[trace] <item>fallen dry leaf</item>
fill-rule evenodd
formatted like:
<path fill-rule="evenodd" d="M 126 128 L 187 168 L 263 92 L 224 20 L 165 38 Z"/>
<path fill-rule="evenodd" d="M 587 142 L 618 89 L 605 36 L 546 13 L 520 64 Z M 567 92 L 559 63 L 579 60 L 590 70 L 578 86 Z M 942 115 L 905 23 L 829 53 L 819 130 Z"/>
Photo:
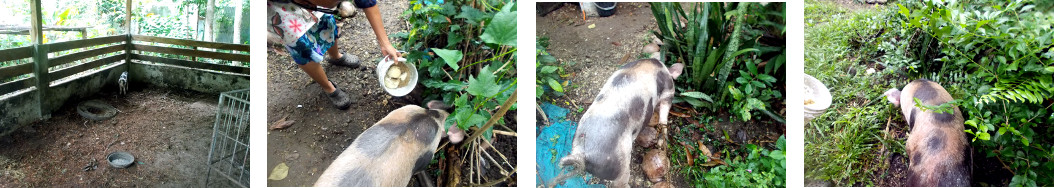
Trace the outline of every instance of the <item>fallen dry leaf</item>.
<path fill-rule="evenodd" d="M 291 125 L 296 121 L 289 120 L 285 120 L 287 119 L 283 118 L 279 120 L 271 124 L 273 125 L 269 127 L 269 130 L 279 130 L 287 128 L 292 126 Z"/>
<path fill-rule="evenodd" d="M 685 149 L 686 160 L 688 164 L 688 166 L 692 166 L 694 163 L 694 158 L 692 153 L 690 150 L 691 146 L 683 142 L 679 142 L 683 147 L 684 151 Z"/>
<path fill-rule="evenodd" d="M 669 112 L 669 114 L 675 116 L 685 118 L 687 118 L 692 117 L 690 115 L 682 113 L 674 112 L 670 111 L 672 112 Z"/>
<path fill-rule="evenodd" d="M 718 158 L 711 158 L 711 160 L 705 163 L 701 164 L 701 166 L 710 167 L 718 165 L 728 165 L 724 161 Z"/>
<path fill-rule="evenodd" d="M 700 150 L 702 154 L 700 155 L 706 156 L 711 159 L 715 158 L 712 154 L 710 150 L 709 150 L 707 146 L 706 147 L 702 141 L 697 141 L 697 142 L 699 146 L 699 150 Z"/>
<path fill-rule="evenodd" d="M 280 163 L 272 170 L 271 174 L 268 178 L 268 179 L 273 180 L 281 180 L 287 177 L 288 173 L 288 165 L 287 167 L 285 163 Z"/>

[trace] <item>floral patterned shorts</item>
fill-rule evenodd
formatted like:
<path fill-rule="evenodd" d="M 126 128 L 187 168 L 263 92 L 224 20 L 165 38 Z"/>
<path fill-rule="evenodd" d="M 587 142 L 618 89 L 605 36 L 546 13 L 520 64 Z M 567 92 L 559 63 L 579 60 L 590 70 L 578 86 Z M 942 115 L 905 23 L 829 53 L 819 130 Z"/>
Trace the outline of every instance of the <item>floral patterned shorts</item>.
<path fill-rule="evenodd" d="M 320 18 L 316 25 L 312 27 L 302 36 L 298 40 L 294 46 L 286 46 L 287 50 L 298 65 L 305 65 L 310 62 L 320 62 L 323 60 L 328 49 L 333 46 L 340 30 L 337 27 L 335 18 L 331 14 L 326 14 Z"/>

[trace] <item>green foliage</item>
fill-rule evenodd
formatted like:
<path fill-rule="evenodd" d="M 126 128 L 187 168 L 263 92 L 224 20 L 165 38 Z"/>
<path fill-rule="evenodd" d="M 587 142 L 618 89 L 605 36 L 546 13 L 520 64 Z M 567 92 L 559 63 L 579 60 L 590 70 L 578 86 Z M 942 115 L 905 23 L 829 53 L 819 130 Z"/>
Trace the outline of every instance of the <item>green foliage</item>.
<path fill-rule="evenodd" d="M 515 73 L 516 4 L 512 2 L 496 1 L 465 1 L 461 0 L 447 1 L 441 4 L 434 0 L 410 0 L 410 7 L 402 14 L 411 25 L 410 31 L 393 34 L 394 37 L 406 39 L 399 47 L 406 51 L 405 56 L 409 63 L 416 63 L 421 74 L 420 81 L 426 88 L 424 96 L 429 99 L 437 99 L 453 106 L 454 112 L 446 121 L 447 126 L 456 124 L 460 129 L 467 130 L 471 127 L 481 128 L 503 102 L 509 99 L 515 89 L 516 84 Z M 484 130 L 483 137 L 489 140 L 493 133 L 489 130 Z M 505 124 L 504 118 L 499 117 L 498 124 Z M 516 109 L 514 104 L 510 110 Z"/>
<path fill-rule="evenodd" d="M 1028 0 L 1010 1 L 983 0 L 967 2 L 950 1 L 946 3 L 927 1 L 897 5 L 898 21 L 907 32 L 918 32 L 923 39 L 932 40 L 931 47 L 908 50 L 923 56 L 915 56 L 926 68 L 918 71 L 923 74 L 930 73 L 943 74 L 953 72 L 964 72 L 972 76 L 964 83 L 950 83 L 951 87 L 963 89 L 954 93 L 956 98 L 974 103 L 961 105 L 966 121 L 967 133 L 973 135 L 974 144 L 989 157 L 997 157 L 1007 165 L 1014 174 L 1010 186 L 1050 186 L 1054 179 L 1054 148 L 1046 148 L 1054 141 L 1054 137 L 1046 136 L 1054 130 L 1038 126 L 1053 123 L 1054 119 L 1050 114 L 1050 107 L 1054 102 L 1054 85 L 1052 81 L 1054 57 L 1051 47 L 1054 42 L 1051 30 L 1054 22 L 1054 13 L 1036 10 L 1038 2 Z"/>
<path fill-rule="evenodd" d="M 765 5 L 754 3 L 697 3 L 685 10 L 680 3 L 652 3 L 652 12 L 659 26 L 659 32 L 652 32 L 664 42 L 662 52 L 669 59 L 667 63 L 683 63 L 687 66 L 682 79 L 678 79 L 678 90 L 691 92 L 708 93 L 705 98 L 681 95 L 675 98 L 675 102 L 687 102 L 693 106 L 714 108 L 729 107 L 737 110 L 732 113 L 746 121 L 751 119 L 754 110 L 764 110 L 769 104 L 780 103 L 782 94 L 777 87 L 783 86 L 774 78 L 786 76 L 782 67 L 785 62 L 783 40 L 784 30 L 784 3 L 772 3 Z M 698 99 L 704 99 L 710 103 L 705 103 Z M 722 88 L 735 87 L 731 89 Z"/>
<path fill-rule="evenodd" d="M 539 41 L 536 47 L 536 82 L 536 99 L 541 100 L 546 96 L 555 97 L 563 96 L 565 91 L 565 84 L 560 81 L 563 80 L 563 74 L 566 74 L 564 66 L 558 62 L 556 58 L 549 54 L 546 50 L 548 38 L 543 37 L 538 39 Z"/>
<path fill-rule="evenodd" d="M 728 165 L 718 165 L 704 172 L 695 165 L 681 170 L 695 187 L 785 187 L 786 183 L 785 179 L 786 173 L 786 145 L 784 136 L 780 136 L 776 142 L 774 150 L 769 150 L 757 145 L 747 144 L 742 148 L 735 150 L 721 152 L 730 154 L 727 160 Z M 705 156 L 701 156 L 695 160 L 701 162 L 708 160 Z"/>
<path fill-rule="evenodd" d="M 926 78 L 939 82 L 957 101 L 940 105 L 917 105 L 922 109 L 951 113 L 951 106 L 959 107 L 965 120 L 965 131 L 973 142 L 973 148 L 984 155 L 974 157 L 977 162 L 981 157 L 998 158 L 1015 176 L 1002 181 L 1014 186 L 1051 186 L 1054 169 L 1051 128 L 1046 127 L 1054 121 L 1051 111 L 1051 71 L 1046 70 L 1053 64 L 1051 25 L 1054 16 L 1047 1 L 1011 0 L 947 1 L 906 1 L 872 9 L 846 11 L 829 2 L 819 2 L 806 0 L 806 40 L 809 47 L 805 49 L 806 71 L 830 86 L 834 102 L 827 113 L 813 120 L 806 130 L 806 151 L 817 157 L 806 157 L 806 174 L 808 178 L 829 180 L 840 186 L 875 184 L 867 181 L 873 172 L 884 170 L 883 164 L 873 165 L 873 161 L 883 161 L 885 156 L 876 156 L 876 148 L 890 149 L 897 153 L 903 153 L 903 139 L 890 139 L 891 133 L 883 131 L 884 127 L 872 125 L 899 124 L 882 121 L 904 122 L 899 109 L 880 103 L 882 92 L 890 88 L 900 88 L 913 79 Z M 869 75 L 860 73 L 870 67 L 886 67 L 883 71 Z M 839 149 L 830 149 L 833 143 Z"/>

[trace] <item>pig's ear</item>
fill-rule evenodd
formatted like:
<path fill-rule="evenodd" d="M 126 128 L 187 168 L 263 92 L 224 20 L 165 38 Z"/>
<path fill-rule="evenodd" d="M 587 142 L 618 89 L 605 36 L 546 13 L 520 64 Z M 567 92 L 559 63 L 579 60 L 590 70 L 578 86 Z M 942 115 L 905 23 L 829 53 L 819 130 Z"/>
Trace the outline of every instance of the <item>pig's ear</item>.
<path fill-rule="evenodd" d="M 901 91 L 895 88 L 894 88 L 886 91 L 884 94 L 887 100 L 896 106 L 899 107 L 900 103 L 900 99 Z"/>
<path fill-rule="evenodd" d="M 675 79 L 680 75 L 681 75 L 684 68 L 684 64 L 680 63 L 677 63 L 672 65 L 668 68 L 671 78 Z"/>
<path fill-rule="evenodd" d="M 432 100 L 427 103 L 427 107 L 430 109 L 434 109 L 446 111 L 449 111 L 450 106 L 447 105 L 441 101 L 436 100 Z"/>

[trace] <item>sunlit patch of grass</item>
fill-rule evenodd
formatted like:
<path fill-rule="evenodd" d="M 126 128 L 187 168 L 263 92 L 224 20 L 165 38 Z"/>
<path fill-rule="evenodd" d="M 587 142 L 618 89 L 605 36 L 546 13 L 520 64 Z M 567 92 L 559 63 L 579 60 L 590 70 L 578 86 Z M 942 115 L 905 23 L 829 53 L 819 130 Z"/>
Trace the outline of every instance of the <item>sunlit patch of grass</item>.
<path fill-rule="evenodd" d="M 807 24 L 805 40 L 808 45 L 805 51 L 806 73 L 815 77 L 827 85 L 832 95 L 832 106 L 822 115 L 811 121 L 806 128 L 806 156 L 805 163 L 806 177 L 812 179 L 829 180 L 837 186 L 872 185 L 878 183 L 870 181 L 874 172 L 888 168 L 887 164 L 875 164 L 890 156 L 881 154 L 882 148 L 903 154 L 903 140 L 898 140 L 884 132 L 887 120 L 901 118 L 897 109 L 888 103 L 882 95 L 885 90 L 902 85 L 907 81 L 897 80 L 887 80 L 886 75 L 892 73 L 879 71 L 873 74 L 863 73 L 868 68 L 859 62 L 869 62 L 877 48 L 874 43 L 864 43 L 857 46 L 851 46 L 850 41 L 874 33 L 881 28 L 882 21 L 878 19 L 891 12 L 881 9 L 861 10 L 850 13 L 833 3 L 808 0 L 805 15 Z M 850 69 L 858 70 L 851 74 Z"/>

